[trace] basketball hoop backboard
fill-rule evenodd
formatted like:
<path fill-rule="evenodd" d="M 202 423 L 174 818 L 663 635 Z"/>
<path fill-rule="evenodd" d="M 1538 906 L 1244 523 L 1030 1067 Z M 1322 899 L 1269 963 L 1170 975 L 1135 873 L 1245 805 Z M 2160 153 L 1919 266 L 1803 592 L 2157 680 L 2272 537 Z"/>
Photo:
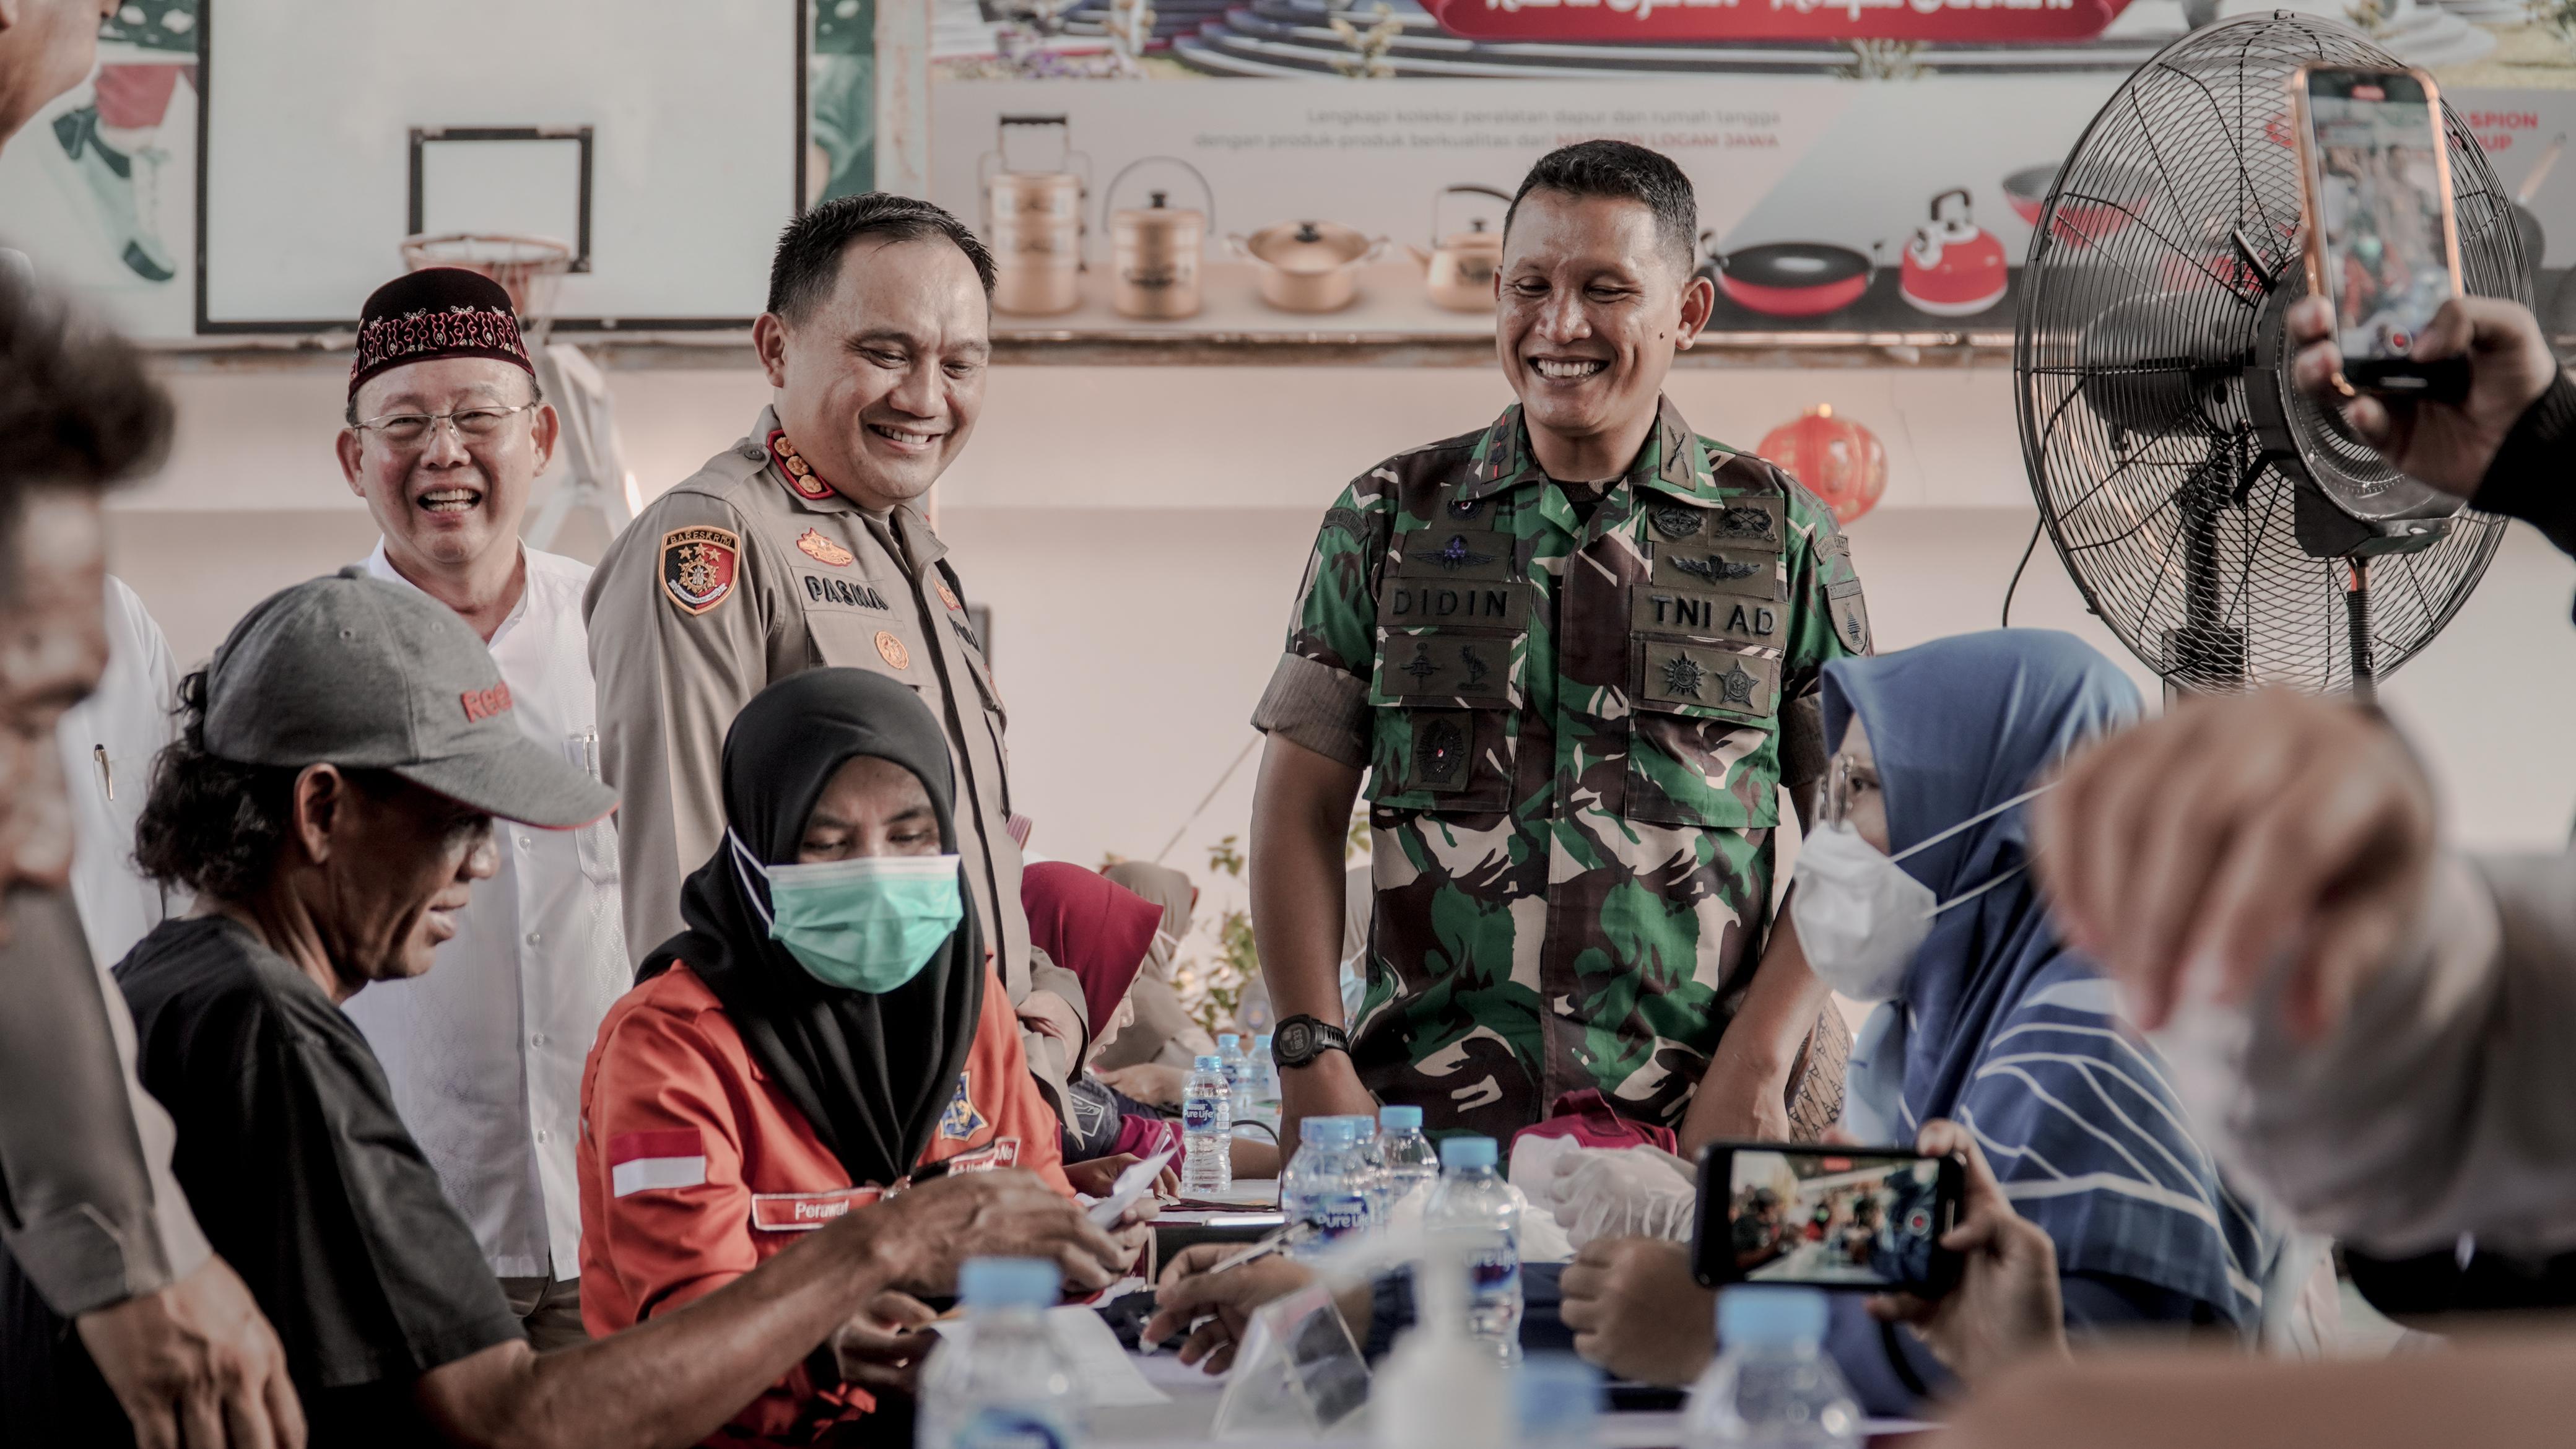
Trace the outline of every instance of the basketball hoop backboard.
<path fill-rule="evenodd" d="M 438 6 L 203 0 L 205 117 L 198 190 L 202 260 L 197 306 L 200 333 L 299 333 L 350 327 L 366 294 L 401 269 L 404 238 L 439 233 L 516 234 L 561 239 L 577 253 L 555 301 L 562 330 L 742 327 L 762 309 L 771 248 L 802 194 L 802 6 L 767 0 L 447 0 Z"/>

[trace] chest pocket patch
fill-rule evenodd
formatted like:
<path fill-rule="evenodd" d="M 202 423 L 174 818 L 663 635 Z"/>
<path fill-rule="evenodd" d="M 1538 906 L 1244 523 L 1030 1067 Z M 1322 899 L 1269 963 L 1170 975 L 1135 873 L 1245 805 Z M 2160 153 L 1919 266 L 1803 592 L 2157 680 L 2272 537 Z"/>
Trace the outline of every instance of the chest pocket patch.
<path fill-rule="evenodd" d="M 1497 530 L 1484 529 L 1472 530 L 1440 526 L 1402 535 L 1403 552 L 1394 569 L 1396 577 L 1452 580 L 1459 582 L 1500 582 L 1516 579 L 1513 536 Z"/>
<path fill-rule="evenodd" d="M 1700 709 L 1750 721 L 1766 721 L 1776 713 L 1780 661 L 1736 650 L 1648 639 L 1640 641 L 1639 707 L 1646 709 Z"/>
<path fill-rule="evenodd" d="M 938 1135 L 943 1140 L 966 1141 L 990 1126 L 989 1120 L 978 1111 L 970 1095 L 971 1071 L 963 1071 L 956 1092 L 940 1120 Z"/>
<path fill-rule="evenodd" d="M 1512 638 L 1435 632 L 1419 634 L 1385 633 L 1380 652 L 1379 689 L 1389 699 L 1409 701 L 1447 700 L 1471 705 L 1508 706 L 1513 702 L 1510 687 Z"/>

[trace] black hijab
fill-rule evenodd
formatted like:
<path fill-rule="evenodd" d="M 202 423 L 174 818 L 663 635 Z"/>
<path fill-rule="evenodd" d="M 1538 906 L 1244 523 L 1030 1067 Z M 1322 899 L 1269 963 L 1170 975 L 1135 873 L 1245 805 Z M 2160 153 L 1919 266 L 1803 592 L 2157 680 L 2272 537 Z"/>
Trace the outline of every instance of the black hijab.
<path fill-rule="evenodd" d="M 891 1185 L 913 1170 L 954 1093 L 977 1030 L 985 975 L 983 951 L 971 900 L 954 935 L 913 980 L 890 992 L 874 996 L 818 982 L 767 930 L 767 881 L 735 860 L 730 844 L 720 842 L 713 858 L 685 881 L 681 909 L 687 929 L 659 946 L 637 970 L 640 982 L 683 960 L 717 996 L 754 1056 L 784 1096 L 799 1108 L 857 1185 Z M 871 756 L 902 766 L 920 779 L 932 802 L 944 850 L 957 851 L 950 755 L 940 723 L 909 687 L 854 668 L 821 668 L 771 684 L 744 706 L 727 733 L 722 759 L 725 818 L 736 835 L 766 864 L 794 863 L 808 819 L 833 773 L 854 756 Z"/>

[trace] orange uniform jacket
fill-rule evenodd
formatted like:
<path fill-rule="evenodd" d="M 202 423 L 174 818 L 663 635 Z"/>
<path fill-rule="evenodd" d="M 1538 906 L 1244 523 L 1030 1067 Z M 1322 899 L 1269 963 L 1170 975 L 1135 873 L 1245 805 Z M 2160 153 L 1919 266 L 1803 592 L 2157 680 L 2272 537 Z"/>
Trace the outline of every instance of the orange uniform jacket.
<path fill-rule="evenodd" d="M 606 1016 L 583 1072 L 579 1155 L 583 1315 L 592 1336 L 608 1334 L 702 1297 L 743 1275 L 805 1231 L 878 1200 L 877 1185 L 854 1185 L 799 1109 L 775 1091 L 712 991 L 684 964 L 676 964 L 622 997 Z M 988 968 L 978 1028 L 958 1090 L 921 1160 L 959 1171 L 1011 1166 L 1033 1170 L 1066 1196 L 1056 1117 L 1031 1078 L 1008 996 Z M 864 1391 L 816 1387 L 801 1366 L 749 1405 L 710 1444 L 804 1444 L 874 1407 Z"/>

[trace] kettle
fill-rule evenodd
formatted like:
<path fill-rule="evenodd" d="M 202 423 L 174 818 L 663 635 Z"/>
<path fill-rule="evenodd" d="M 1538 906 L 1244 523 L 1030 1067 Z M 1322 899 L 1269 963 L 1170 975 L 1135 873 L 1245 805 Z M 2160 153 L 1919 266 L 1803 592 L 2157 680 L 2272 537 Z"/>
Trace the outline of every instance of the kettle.
<path fill-rule="evenodd" d="M 1492 312 L 1495 303 L 1494 282 L 1502 254 L 1502 240 L 1499 230 L 1487 233 L 1485 216 L 1470 217 L 1470 231 L 1440 234 L 1440 204 L 1448 197 L 1465 192 L 1499 200 L 1507 209 L 1512 198 L 1500 190 L 1480 185 L 1464 184 L 1449 186 L 1435 197 L 1432 234 L 1434 246 L 1430 252 L 1408 245 L 1407 249 L 1424 269 L 1427 298 L 1437 307 L 1464 312 Z"/>
<path fill-rule="evenodd" d="M 1114 206 L 1120 184 L 1140 166 L 1159 161 L 1188 171 L 1206 202 L 1206 211 L 1169 207 L 1167 190 L 1150 190 L 1147 207 L 1109 211 L 1107 228 L 1112 238 L 1114 263 L 1113 306 L 1120 316 L 1150 320 L 1176 320 L 1194 316 L 1202 306 L 1201 268 L 1204 246 L 1212 222 L 1213 195 L 1203 175 L 1187 162 L 1173 157 L 1146 157 L 1123 168 L 1104 194 L 1104 209 Z"/>
<path fill-rule="evenodd" d="M 1068 115 L 999 115 L 995 149 L 979 159 L 978 181 L 996 273 L 992 305 L 1000 312 L 1047 316 L 1079 307 L 1089 158 L 1072 150 Z M 1057 167 L 1051 170 L 1023 171 L 1007 169 L 1006 145 L 1013 128 L 1056 129 L 1063 145 Z M 1082 173 L 1069 169 L 1079 156 Z"/>
<path fill-rule="evenodd" d="M 1899 290 L 1906 301 L 1918 310 L 1938 316 L 1963 316 L 1982 312 L 2002 301 L 2008 286 L 2007 257 L 2001 240 L 1973 224 L 1969 190 L 1957 188 L 1939 193 L 1930 204 L 1930 224 L 1916 230 L 1904 249 Z M 1946 207 L 1955 198 L 1955 210 Z"/>

